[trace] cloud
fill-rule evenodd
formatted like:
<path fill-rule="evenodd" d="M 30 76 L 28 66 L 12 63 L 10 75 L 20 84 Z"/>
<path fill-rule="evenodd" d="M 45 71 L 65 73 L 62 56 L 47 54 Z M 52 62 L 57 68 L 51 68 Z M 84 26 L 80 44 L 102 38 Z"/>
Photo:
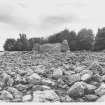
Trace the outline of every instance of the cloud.
<path fill-rule="evenodd" d="M 59 15 L 53 15 L 44 17 L 41 21 L 40 27 L 43 29 L 48 29 L 60 26 L 60 25 L 69 24 L 70 24 L 77 21 L 79 18 L 80 17 L 78 17 L 73 14 L 69 15 L 63 14 Z"/>

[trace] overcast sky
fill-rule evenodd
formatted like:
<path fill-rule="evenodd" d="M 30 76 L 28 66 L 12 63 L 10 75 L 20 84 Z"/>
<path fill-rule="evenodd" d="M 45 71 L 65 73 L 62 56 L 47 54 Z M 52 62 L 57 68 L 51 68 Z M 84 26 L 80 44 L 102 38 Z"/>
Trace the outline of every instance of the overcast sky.
<path fill-rule="evenodd" d="M 0 0 L 0 50 L 2 50 L 2 46 L 4 42 L 7 38 L 17 38 L 19 33 L 26 33 L 28 37 L 35 37 L 42 36 L 46 37 L 47 36 L 60 31 L 66 28 L 67 28 L 70 30 L 75 30 L 76 32 L 82 28 L 86 27 L 87 28 L 92 28 L 95 33 L 96 31 L 98 29 L 96 28 L 105 26 L 105 12 L 104 14 L 105 6 L 105 0 Z"/>

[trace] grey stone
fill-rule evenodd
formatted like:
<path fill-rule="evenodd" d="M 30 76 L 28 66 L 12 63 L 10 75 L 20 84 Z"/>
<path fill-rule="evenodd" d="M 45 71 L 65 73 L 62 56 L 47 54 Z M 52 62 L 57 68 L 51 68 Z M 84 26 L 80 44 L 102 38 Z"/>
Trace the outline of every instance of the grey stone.
<path fill-rule="evenodd" d="M 95 94 L 100 96 L 105 95 L 105 83 L 102 83 L 100 87 L 99 88 L 95 90 Z"/>
<path fill-rule="evenodd" d="M 93 74 L 92 72 L 88 72 L 86 73 L 85 73 L 81 76 L 81 80 L 87 82 L 92 78 Z"/>
<path fill-rule="evenodd" d="M 105 95 L 102 96 L 95 101 L 97 102 L 105 102 Z"/>
<path fill-rule="evenodd" d="M 23 96 L 22 92 L 18 91 L 16 88 L 12 87 L 8 87 L 7 90 L 8 91 L 11 93 L 16 100 L 17 101 L 21 101 L 22 100 L 22 96 Z"/>
<path fill-rule="evenodd" d="M 68 93 L 70 97 L 75 97 L 73 98 L 77 97 L 78 97 L 78 98 L 83 96 L 85 92 L 86 86 L 84 82 L 76 82 L 75 84 L 74 82 L 74 86 L 73 84 L 68 91 Z"/>
<path fill-rule="evenodd" d="M 48 86 L 42 85 L 43 86 L 39 85 L 36 85 L 32 87 L 32 90 L 35 91 L 40 90 L 41 91 L 48 90 L 52 89 Z"/>
<path fill-rule="evenodd" d="M 35 91 L 33 94 L 33 102 L 57 102 L 58 101 L 59 103 L 59 98 L 56 93 L 52 90 L 47 90 L 43 91 Z"/>
<path fill-rule="evenodd" d="M 28 77 L 27 76 L 27 81 L 30 83 L 35 84 L 39 84 L 41 80 L 41 78 L 37 73 L 33 73 L 33 74 Z"/>
<path fill-rule="evenodd" d="M 0 95 L 0 99 L 5 100 L 12 100 L 13 99 L 13 95 L 9 92 L 5 90 L 3 90 Z"/>
<path fill-rule="evenodd" d="M 32 95 L 30 94 L 23 96 L 23 102 L 32 101 Z"/>
<path fill-rule="evenodd" d="M 56 78 L 60 78 L 63 74 L 63 72 L 62 68 L 58 68 L 54 70 L 53 73 L 52 77 Z"/>
<path fill-rule="evenodd" d="M 88 93 L 94 93 L 97 88 L 96 86 L 90 84 L 86 84 L 85 94 L 86 93 L 90 94 Z"/>
<path fill-rule="evenodd" d="M 88 94 L 90 95 L 85 95 L 85 97 L 87 100 L 88 101 L 96 101 L 98 98 L 98 96 L 93 94 Z"/>

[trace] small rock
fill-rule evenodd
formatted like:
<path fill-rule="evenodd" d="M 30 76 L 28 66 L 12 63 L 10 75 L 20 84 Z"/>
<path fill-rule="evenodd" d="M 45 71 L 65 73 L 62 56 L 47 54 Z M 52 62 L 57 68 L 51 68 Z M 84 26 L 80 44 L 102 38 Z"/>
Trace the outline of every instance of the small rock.
<path fill-rule="evenodd" d="M 23 102 L 31 101 L 32 99 L 32 95 L 28 94 L 30 95 L 27 95 L 23 96 Z"/>
<path fill-rule="evenodd" d="M 0 75 L 0 79 L 2 83 L 3 82 L 4 87 L 8 85 L 7 84 L 10 78 L 11 78 L 10 75 L 6 74 L 7 73 L 3 73 Z"/>
<path fill-rule="evenodd" d="M 91 72 L 87 72 L 89 73 L 84 74 L 81 76 L 81 80 L 87 82 L 92 78 L 93 73 Z"/>
<path fill-rule="evenodd" d="M 0 99 L 5 100 L 12 100 L 13 98 L 12 94 L 9 92 L 5 90 L 3 90 L 0 95 Z"/>
<path fill-rule="evenodd" d="M 103 72 L 103 69 L 101 65 L 100 66 L 99 62 L 95 61 L 97 62 L 94 62 L 90 65 L 89 70 L 90 70 L 95 74 L 99 74 L 100 76 Z"/>
<path fill-rule="evenodd" d="M 87 89 L 86 87 L 85 92 L 85 93 L 89 94 L 94 93 L 97 88 L 96 86 L 90 84 L 86 84 Z"/>
<path fill-rule="evenodd" d="M 39 84 L 41 80 L 41 78 L 38 74 L 34 73 L 35 74 L 30 75 L 27 79 L 28 82 L 34 84 Z"/>
<path fill-rule="evenodd" d="M 80 98 L 77 99 L 72 102 L 85 102 L 84 99 Z"/>
<path fill-rule="evenodd" d="M 62 68 L 58 68 L 54 70 L 53 73 L 52 77 L 56 78 L 60 78 L 63 74 L 63 72 Z"/>
<path fill-rule="evenodd" d="M 70 97 L 75 97 L 73 98 L 77 97 L 78 97 L 78 98 L 83 96 L 86 88 L 86 86 L 84 82 L 76 82 L 75 84 L 74 82 L 74 86 L 73 84 L 68 91 L 68 93 Z"/>
<path fill-rule="evenodd" d="M 92 81 L 101 82 L 103 81 L 102 76 L 98 75 L 100 74 L 96 74 L 92 76 Z"/>
<path fill-rule="evenodd" d="M 20 91 L 24 92 L 24 90 L 25 92 L 28 87 L 25 85 L 19 84 L 15 86 L 17 90 L 18 89 Z"/>
<path fill-rule="evenodd" d="M 17 84 L 21 82 L 22 78 L 19 74 L 16 74 L 15 80 L 15 84 Z"/>
<path fill-rule="evenodd" d="M 13 86 L 14 82 L 13 78 L 9 78 L 7 84 L 9 86 Z"/>
<path fill-rule="evenodd" d="M 79 66 L 75 67 L 74 71 L 77 73 L 79 73 L 83 71 L 84 71 L 85 67 L 84 69 L 84 66 Z"/>
<path fill-rule="evenodd" d="M 39 74 L 43 74 L 47 71 L 46 70 L 45 66 L 41 65 L 37 65 L 34 70 L 34 71 Z"/>
<path fill-rule="evenodd" d="M 53 86 L 55 85 L 55 81 L 54 83 L 53 81 L 49 79 L 44 79 L 44 77 L 41 81 L 41 83 L 42 85 Z"/>
<path fill-rule="evenodd" d="M 67 95 L 65 97 L 61 97 L 60 100 L 62 102 L 72 102 L 72 98 Z"/>
<path fill-rule="evenodd" d="M 56 93 L 52 90 L 46 90 L 44 91 L 35 91 L 33 94 L 33 101 L 36 102 L 57 102 L 58 101 L 59 103 L 59 98 Z"/>
<path fill-rule="evenodd" d="M 102 76 L 102 81 L 105 82 L 105 75 Z"/>
<path fill-rule="evenodd" d="M 32 87 L 33 92 L 34 91 L 38 91 L 38 90 L 42 91 L 46 90 L 50 90 L 51 88 L 47 86 L 43 85 L 44 86 L 38 85 L 36 85 Z"/>
<path fill-rule="evenodd" d="M 78 74 L 74 74 L 68 77 L 67 77 L 69 85 L 74 84 L 72 83 L 79 82 L 81 79 L 81 77 L 79 73 Z"/>
<path fill-rule="evenodd" d="M 105 95 L 101 96 L 100 98 L 98 98 L 96 102 L 105 102 Z"/>
<path fill-rule="evenodd" d="M 105 95 L 105 83 L 102 83 L 100 87 L 99 88 L 95 90 L 96 95 L 103 96 L 101 95 Z"/>
<path fill-rule="evenodd" d="M 23 76 L 27 74 L 27 72 L 23 70 L 19 70 L 17 71 L 19 75 Z"/>
<path fill-rule="evenodd" d="M 101 86 L 100 85 L 100 83 L 95 81 L 91 81 L 88 83 L 97 87 Z"/>
<path fill-rule="evenodd" d="M 96 101 L 98 98 L 98 96 L 93 94 L 88 94 L 90 95 L 85 95 L 86 100 L 89 101 Z"/>

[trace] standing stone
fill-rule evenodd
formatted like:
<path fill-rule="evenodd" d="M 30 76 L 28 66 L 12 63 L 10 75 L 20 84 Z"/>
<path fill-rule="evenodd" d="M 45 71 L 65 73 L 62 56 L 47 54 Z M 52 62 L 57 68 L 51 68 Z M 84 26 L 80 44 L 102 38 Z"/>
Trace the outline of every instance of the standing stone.
<path fill-rule="evenodd" d="M 40 45 L 38 43 L 34 43 L 33 48 L 34 49 L 32 49 L 35 54 L 35 52 L 39 53 L 40 51 Z"/>
<path fill-rule="evenodd" d="M 67 40 L 63 40 L 62 44 L 61 45 L 61 52 L 66 52 L 70 50 L 69 48 L 68 41 Z"/>

